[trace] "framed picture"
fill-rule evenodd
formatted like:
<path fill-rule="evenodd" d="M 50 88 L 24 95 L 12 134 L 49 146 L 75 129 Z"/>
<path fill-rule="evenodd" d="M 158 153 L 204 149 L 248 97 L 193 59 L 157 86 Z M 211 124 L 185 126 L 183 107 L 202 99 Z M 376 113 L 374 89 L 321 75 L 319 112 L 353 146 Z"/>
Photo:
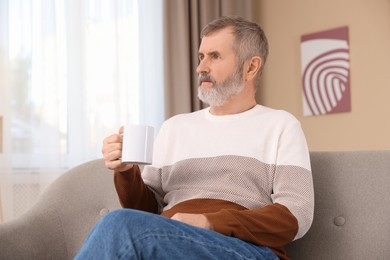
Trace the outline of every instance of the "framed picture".
<path fill-rule="evenodd" d="M 306 116 L 315 116 L 333 113 L 350 112 L 351 108 L 350 93 L 351 93 L 350 78 L 349 30 L 347 26 L 304 35 L 301 38 L 301 70 L 303 93 L 303 114 Z"/>

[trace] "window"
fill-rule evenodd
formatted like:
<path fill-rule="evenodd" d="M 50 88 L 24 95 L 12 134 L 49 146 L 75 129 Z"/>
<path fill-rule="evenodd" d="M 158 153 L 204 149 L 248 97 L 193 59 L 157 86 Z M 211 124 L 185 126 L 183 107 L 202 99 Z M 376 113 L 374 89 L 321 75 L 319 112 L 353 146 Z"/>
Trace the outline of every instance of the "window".
<path fill-rule="evenodd" d="M 4 119 L 4 150 L 0 157 L 0 163 L 5 166 L 0 168 L 1 197 L 5 219 L 17 216 L 34 202 L 38 193 L 56 177 L 69 168 L 92 159 L 101 158 L 101 146 L 103 138 L 117 131 L 120 126 L 127 123 L 143 123 L 153 125 L 158 129 L 164 119 L 162 75 L 162 41 L 161 2 L 151 0 L 143 1 L 131 0 L 54 0 L 0 0 L 0 75 L 8 75 L 0 81 L 0 114 Z M 15 212 L 22 189 L 19 187 L 28 187 L 26 193 L 32 202 Z M 146 77 L 145 72 L 153 71 L 153 77 Z"/>

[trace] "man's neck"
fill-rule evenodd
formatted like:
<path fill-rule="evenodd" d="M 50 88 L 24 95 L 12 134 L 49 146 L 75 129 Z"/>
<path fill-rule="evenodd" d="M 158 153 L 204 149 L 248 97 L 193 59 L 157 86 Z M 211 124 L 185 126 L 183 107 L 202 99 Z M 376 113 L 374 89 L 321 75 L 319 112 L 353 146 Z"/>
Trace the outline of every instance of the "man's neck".
<path fill-rule="evenodd" d="M 224 115 L 228 115 L 241 113 L 251 109 L 252 108 L 257 104 L 255 99 L 251 99 L 253 100 L 236 100 L 240 102 L 227 101 L 227 102 L 221 106 L 211 106 L 210 108 L 210 112 L 211 114 L 219 116 Z"/>

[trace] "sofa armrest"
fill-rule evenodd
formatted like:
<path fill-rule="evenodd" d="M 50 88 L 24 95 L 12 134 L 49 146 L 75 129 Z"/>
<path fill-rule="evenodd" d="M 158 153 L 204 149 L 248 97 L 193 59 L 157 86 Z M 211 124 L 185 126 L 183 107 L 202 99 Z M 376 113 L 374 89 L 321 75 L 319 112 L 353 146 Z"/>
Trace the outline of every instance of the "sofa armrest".
<path fill-rule="evenodd" d="M 92 228 L 106 213 L 120 207 L 113 181 L 113 173 L 106 169 L 102 160 L 96 160 L 81 165 L 69 170 L 52 183 L 44 192 L 35 205 L 25 214 L 14 220 L 0 224 L 0 259 L 72 259 L 79 249 Z"/>

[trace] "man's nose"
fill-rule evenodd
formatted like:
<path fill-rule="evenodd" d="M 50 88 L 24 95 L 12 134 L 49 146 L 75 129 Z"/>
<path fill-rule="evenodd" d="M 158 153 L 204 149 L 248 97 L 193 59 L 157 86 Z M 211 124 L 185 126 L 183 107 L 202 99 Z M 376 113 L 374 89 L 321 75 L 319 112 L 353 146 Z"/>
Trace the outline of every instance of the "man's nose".
<path fill-rule="evenodd" d="M 209 73 L 210 71 L 207 60 L 206 59 L 202 59 L 204 60 L 199 61 L 199 63 L 197 67 L 196 71 L 198 74 L 205 73 Z"/>

